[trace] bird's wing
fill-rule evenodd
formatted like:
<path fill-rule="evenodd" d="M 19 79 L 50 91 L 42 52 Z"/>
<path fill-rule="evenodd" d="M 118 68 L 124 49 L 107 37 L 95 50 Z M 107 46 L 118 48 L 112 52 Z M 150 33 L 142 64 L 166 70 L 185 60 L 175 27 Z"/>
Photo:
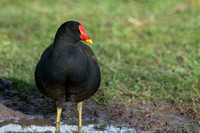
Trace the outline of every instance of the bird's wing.
<path fill-rule="evenodd" d="M 86 55 L 90 57 L 91 57 L 92 60 L 97 64 L 98 64 L 98 61 L 94 53 L 91 48 L 87 45 L 81 42 L 79 44 L 85 54 Z"/>
<path fill-rule="evenodd" d="M 52 51 L 53 47 L 53 44 L 52 44 L 48 46 L 45 50 L 41 56 L 42 57 L 48 54 Z"/>

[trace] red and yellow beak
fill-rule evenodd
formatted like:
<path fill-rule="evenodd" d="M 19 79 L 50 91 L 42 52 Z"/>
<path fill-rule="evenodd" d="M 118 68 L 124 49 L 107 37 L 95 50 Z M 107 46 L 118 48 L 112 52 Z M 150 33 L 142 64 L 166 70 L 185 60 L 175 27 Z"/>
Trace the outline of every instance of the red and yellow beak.
<path fill-rule="evenodd" d="M 85 32 L 85 30 L 83 26 L 81 25 L 79 25 L 79 30 L 81 34 L 80 38 L 84 41 L 90 44 L 93 44 L 92 40 L 90 38 Z"/>

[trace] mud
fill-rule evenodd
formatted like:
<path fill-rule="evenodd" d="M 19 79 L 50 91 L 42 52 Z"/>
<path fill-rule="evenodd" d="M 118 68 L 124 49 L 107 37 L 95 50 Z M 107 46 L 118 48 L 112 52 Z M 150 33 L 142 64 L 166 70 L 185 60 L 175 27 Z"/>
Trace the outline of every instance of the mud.
<path fill-rule="evenodd" d="M 168 103 L 161 102 L 145 104 L 112 104 L 108 105 L 100 104 L 90 99 L 83 101 L 83 112 L 82 117 L 83 125 L 83 130 L 87 132 L 144 132 L 142 131 L 151 132 L 198 132 L 200 128 L 200 120 L 199 113 L 194 110 L 192 106 L 180 106 L 178 107 Z M 16 131 L 15 132 L 25 131 L 34 132 L 55 132 L 56 106 L 54 101 L 45 97 L 36 90 L 16 91 L 10 81 L 0 79 L 0 133 L 5 131 L 10 132 Z M 70 132 L 77 131 L 77 126 L 78 120 L 76 106 L 74 103 L 63 103 L 63 110 L 61 118 L 61 131 Z"/>

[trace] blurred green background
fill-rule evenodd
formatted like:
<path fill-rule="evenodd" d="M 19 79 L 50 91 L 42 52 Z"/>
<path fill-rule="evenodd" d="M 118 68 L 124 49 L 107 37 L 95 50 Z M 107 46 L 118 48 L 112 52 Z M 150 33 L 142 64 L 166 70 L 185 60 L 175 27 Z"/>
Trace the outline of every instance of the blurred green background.
<path fill-rule="evenodd" d="M 200 103 L 200 7 L 200 0 L 100 0 L 57 0 L 37 0 L 33 1 L 23 0 L 0 0 L 0 77 L 5 78 L 12 81 L 16 89 L 36 89 L 34 78 L 34 69 L 42 53 L 47 46 L 52 43 L 56 32 L 59 26 L 63 23 L 70 20 L 79 21 L 85 28 L 87 34 L 92 38 L 94 45 L 90 46 L 94 51 L 99 61 L 102 74 L 102 81 L 100 89 L 93 99 L 101 103 L 131 103 L 138 102 L 145 103 L 159 101 L 164 101 L 179 105 L 196 105 Z"/>

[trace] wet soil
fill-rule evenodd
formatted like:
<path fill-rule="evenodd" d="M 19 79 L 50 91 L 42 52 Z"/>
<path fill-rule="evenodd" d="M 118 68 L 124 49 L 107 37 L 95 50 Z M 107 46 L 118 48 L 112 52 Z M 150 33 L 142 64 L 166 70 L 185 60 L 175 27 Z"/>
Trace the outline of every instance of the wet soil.
<path fill-rule="evenodd" d="M 131 128 L 138 132 L 144 131 L 163 132 L 198 132 L 200 128 L 200 117 L 198 112 L 194 110 L 192 106 L 175 106 L 171 104 L 163 102 L 152 103 L 146 104 L 140 104 L 136 103 L 132 104 L 112 104 L 108 105 L 100 104 L 90 99 L 83 101 L 83 112 L 82 117 L 83 125 L 86 126 L 92 124 L 99 124 L 98 126 L 92 127 L 98 131 L 102 131 L 106 130 L 106 125 L 112 125 L 120 129 L 125 127 L 130 130 Z M 16 91 L 13 87 L 12 83 L 7 80 L 0 79 L 0 127 L 15 123 L 24 127 L 32 125 L 39 126 L 44 126 L 46 125 L 55 126 L 56 112 L 56 105 L 54 101 L 45 97 L 36 90 Z M 74 103 L 63 103 L 63 110 L 61 120 L 63 124 L 72 125 L 77 125 L 78 121 L 76 106 Z"/>

